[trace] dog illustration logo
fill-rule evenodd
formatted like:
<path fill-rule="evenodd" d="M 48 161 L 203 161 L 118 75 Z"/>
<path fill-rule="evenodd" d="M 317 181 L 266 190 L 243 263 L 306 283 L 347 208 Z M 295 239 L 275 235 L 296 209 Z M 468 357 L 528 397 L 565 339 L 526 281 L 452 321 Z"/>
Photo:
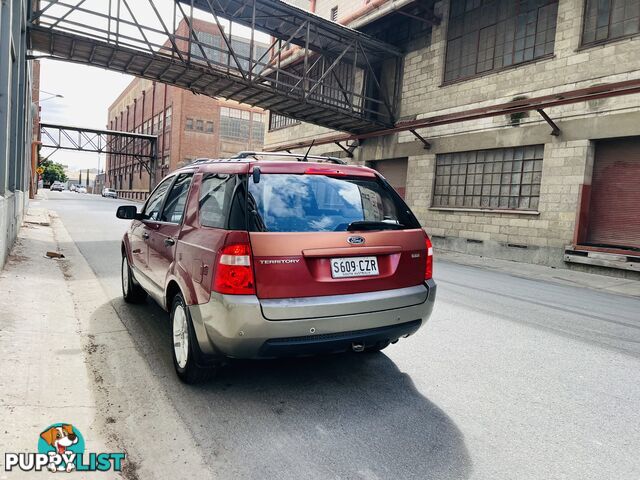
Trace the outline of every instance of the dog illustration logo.
<path fill-rule="evenodd" d="M 76 467 L 74 460 L 76 455 L 84 453 L 84 441 L 79 431 L 70 424 L 58 423 L 60 424 L 53 424 L 41 433 L 38 447 L 39 453 L 46 453 L 49 457 L 50 461 L 46 467 L 52 472 L 59 471 L 72 472 Z"/>
<path fill-rule="evenodd" d="M 41 432 L 38 438 L 37 452 L 4 452 L 4 471 L 20 470 L 26 472 L 35 471 L 66 472 L 96 472 L 121 471 L 126 457 L 125 452 L 85 452 L 85 441 L 80 431 L 69 422 L 54 423 Z M 6 478 L 3 474 L 0 478 Z"/>

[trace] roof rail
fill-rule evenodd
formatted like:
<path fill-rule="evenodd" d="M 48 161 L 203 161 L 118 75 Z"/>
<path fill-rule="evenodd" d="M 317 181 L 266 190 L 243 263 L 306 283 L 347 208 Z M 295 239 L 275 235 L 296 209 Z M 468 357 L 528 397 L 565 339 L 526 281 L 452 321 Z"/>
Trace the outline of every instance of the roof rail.
<path fill-rule="evenodd" d="M 269 156 L 288 157 L 295 158 L 299 161 L 306 161 L 309 159 L 343 165 L 347 163 L 340 159 L 335 157 L 312 155 L 308 155 L 306 156 L 302 154 L 274 152 L 246 151 L 242 151 L 230 158 L 235 159 L 246 159 L 252 157 L 257 160 L 257 156 Z"/>
<path fill-rule="evenodd" d="M 212 161 L 213 161 L 213 159 L 207 158 L 199 158 L 184 166 L 186 166 L 196 165 L 197 164 L 208 163 Z"/>

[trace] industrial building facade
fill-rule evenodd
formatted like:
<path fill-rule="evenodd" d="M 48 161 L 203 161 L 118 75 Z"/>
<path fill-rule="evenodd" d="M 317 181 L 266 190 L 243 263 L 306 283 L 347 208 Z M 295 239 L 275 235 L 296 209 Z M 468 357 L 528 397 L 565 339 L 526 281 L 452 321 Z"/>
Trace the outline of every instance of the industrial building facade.
<path fill-rule="evenodd" d="M 107 129 L 112 130 L 157 135 L 156 182 L 168 173 L 189 163 L 198 158 L 222 158 L 231 156 L 243 150 L 259 150 L 263 148 L 266 115 L 262 109 L 196 94 L 181 88 L 136 77 L 109 107 Z M 150 167 L 134 155 L 107 155 L 105 186 L 116 189 L 120 197 L 138 200 L 144 200 L 150 191 Z M 222 38 L 216 25 L 193 18 L 201 42 L 222 49 Z M 249 41 L 241 37 L 232 37 L 233 49 L 243 51 L 249 49 Z M 177 26 L 176 34 L 188 38 L 187 27 L 184 21 Z M 212 56 L 216 51 L 222 62 L 233 62 L 217 50 L 211 49 L 207 56 Z M 266 47 L 258 44 L 253 56 L 262 56 Z M 196 58 L 199 46 L 191 45 L 190 51 Z M 131 144 L 131 152 L 137 151 L 136 146 Z M 181 48 L 190 50 L 186 44 Z"/>
<path fill-rule="evenodd" d="M 440 122 L 433 126 L 394 132 L 338 146 L 322 139 L 334 138 L 338 132 L 271 114 L 265 143 L 268 150 L 291 149 L 302 151 L 315 139 L 312 152 L 346 156 L 345 147 L 352 155 L 351 162 L 370 165 L 382 172 L 405 198 L 440 249 L 549 265 L 588 269 L 607 267 L 608 274 L 637 276 L 640 264 L 640 93 L 601 97 L 562 106 L 563 93 L 605 85 L 631 83 L 640 80 L 640 0 L 444 0 L 440 2 L 376 0 L 357 2 L 330 0 L 297 0 L 296 5 L 399 46 L 405 52 L 403 69 L 397 80 L 399 123 L 472 111 L 481 113 L 462 122 Z M 542 98 L 558 99 L 559 106 L 496 116 L 489 112 L 493 105 Z"/>
<path fill-rule="evenodd" d="M 4 263 L 7 255 L 16 238 L 28 200 L 30 184 L 33 180 L 32 161 L 35 161 L 35 146 L 32 142 L 35 128 L 34 121 L 38 116 L 38 73 L 34 62 L 24 60 L 27 49 L 27 38 L 25 21 L 30 3 L 26 0 L 9 0 L 0 2 L 0 269 Z"/>

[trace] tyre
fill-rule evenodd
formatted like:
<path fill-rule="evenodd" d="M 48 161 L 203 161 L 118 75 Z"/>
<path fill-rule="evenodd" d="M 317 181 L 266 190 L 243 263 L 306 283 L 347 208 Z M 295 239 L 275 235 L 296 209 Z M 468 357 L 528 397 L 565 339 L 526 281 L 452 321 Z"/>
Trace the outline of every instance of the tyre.
<path fill-rule="evenodd" d="M 171 310 L 172 344 L 173 361 L 176 372 L 180 380 L 188 384 L 193 384 L 202 382 L 211 379 L 215 375 L 217 368 L 213 365 L 202 366 L 198 364 L 199 358 L 199 351 L 189 311 L 185 301 L 181 293 L 177 293 L 174 297 Z"/>
<path fill-rule="evenodd" d="M 141 286 L 134 281 L 131 269 L 128 262 L 127 256 L 123 254 L 121 268 L 121 279 L 122 291 L 124 299 L 127 303 L 142 303 L 146 298 L 147 294 Z"/>

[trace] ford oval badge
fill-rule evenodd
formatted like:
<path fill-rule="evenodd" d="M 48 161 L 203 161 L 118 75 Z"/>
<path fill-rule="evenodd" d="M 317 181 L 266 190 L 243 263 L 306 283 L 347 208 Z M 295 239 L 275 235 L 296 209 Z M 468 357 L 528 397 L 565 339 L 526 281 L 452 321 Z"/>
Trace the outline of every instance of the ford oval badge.
<path fill-rule="evenodd" d="M 353 245 L 360 245 L 365 243 L 365 238 L 361 236 L 350 236 L 352 237 L 348 237 L 347 242 Z"/>

